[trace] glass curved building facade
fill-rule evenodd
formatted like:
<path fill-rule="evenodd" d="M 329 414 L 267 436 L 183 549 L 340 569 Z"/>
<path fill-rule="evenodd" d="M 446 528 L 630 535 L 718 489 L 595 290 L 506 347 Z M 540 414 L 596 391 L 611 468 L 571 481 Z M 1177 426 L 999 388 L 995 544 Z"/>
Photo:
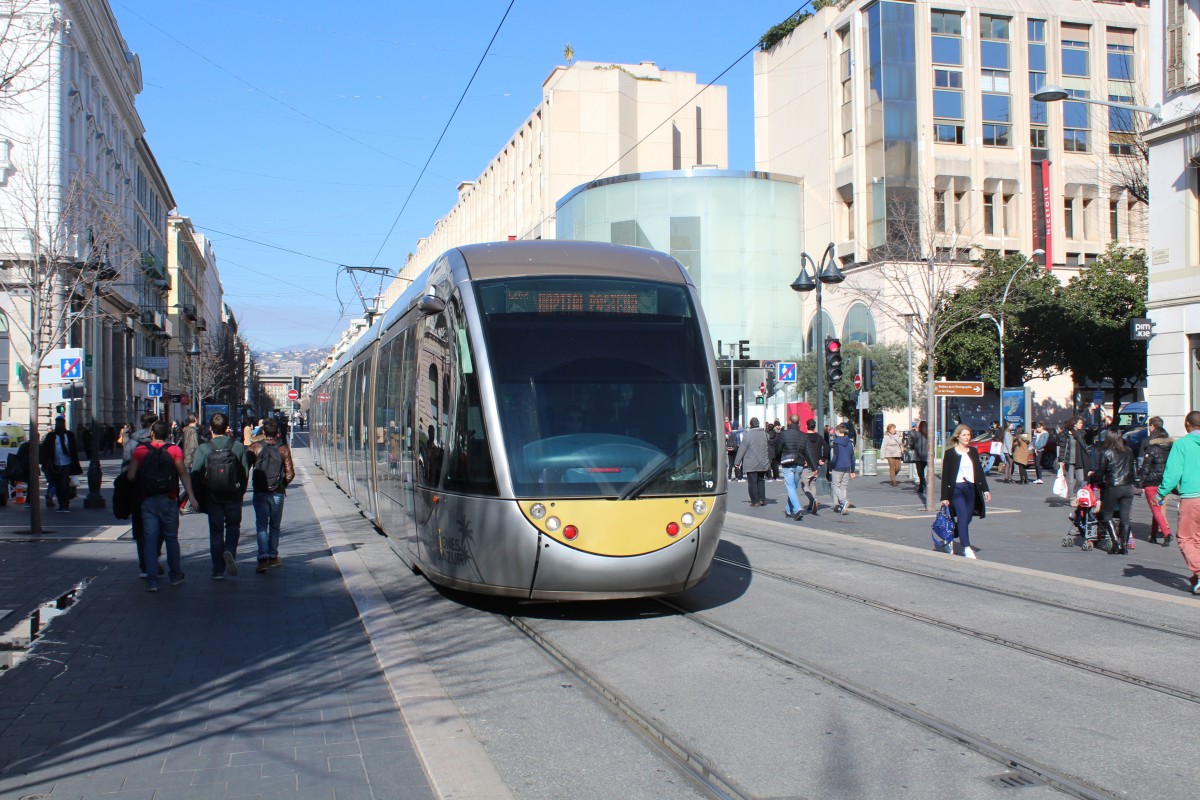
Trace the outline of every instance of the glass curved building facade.
<path fill-rule="evenodd" d="M 576 187 L 557 203 L 557 238 L 635 245 L 671 253 L 689 272 L 698 289 L 713 340 L 724 345 L 721 357 L 729 357 L 729 344 L 748 340 L 744 358 L 766 360 L 795 356 L 802 351 L 802 302 L 814 303 L 789 289 L 799 272 L 803 247 L 802 184 L 798 178 L 768 173 L 720 170 L 684 170 L 624 175 L 601 179 Z"/>

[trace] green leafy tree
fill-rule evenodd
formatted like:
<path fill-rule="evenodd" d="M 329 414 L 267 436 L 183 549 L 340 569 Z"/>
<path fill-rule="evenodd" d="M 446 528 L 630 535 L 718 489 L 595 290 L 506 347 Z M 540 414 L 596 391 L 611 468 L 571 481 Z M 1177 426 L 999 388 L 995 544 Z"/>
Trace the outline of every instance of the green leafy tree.
<path fill-rule="evenodd" d="M 907 362 L 907 350 L 899 344 L 882 344 L 870 346 L 854 343 L 844 346 L 843 379 L 834 385 L 834 409 L 841 417 L 856 418 L 856 392 L 852 379 L 857 370 L 859 357 L 875 361 L 875 387 L 870 393 L 870 412 L 907 407 L 908 385 Z M 824 368 L 824 354 L 816 354 L 797 359 L 797 380 L 788 394 L 788 399 L 793 402 L 806 396 L 815 403 L 816 379 L 815 367 Z"/>
<path fill-rule="evenodd" d="M 1077 384 L 1091 382 L 1097 384 L 1110 383 L 1114 391 L 1114 403 L 1118 408 L 1122 396 L 1146 378 L 1146 343 L 1130 340 L 1130 319 L 1145 316 L 1148 290 L 1147 268 L 1144 250 L 1122 247 L 1111 242 L 1104 254 L 1067 283 L 1058 293 L 1067 324 L 1056 326 L 1061 346 L 1060 360 L 1073 372 Z"/>
<path fill-rule="evenodd" d="M 993 388 L 1000 383 L 997 324 L 990 319 L 978 319 L 985 312 L 998 321 L 1003 316 L 1005 331 L 1005 381 L 1008 386 L 1019 386 L 1034 378 L 1047 378 L 1062 371 L 1060 336 L 1064 314 L 1059 293 L 1060 285 L 1054 276 L 1020 254 L 1004 256 L 990 250 L 981 262 L 974 280 L 947 296 L 945 307 L 950 324 L 963 321 L 962 325 L 949 332 L 937 347 L 938 370 L 951 380 L 971 380 L 979 376 Z"/>

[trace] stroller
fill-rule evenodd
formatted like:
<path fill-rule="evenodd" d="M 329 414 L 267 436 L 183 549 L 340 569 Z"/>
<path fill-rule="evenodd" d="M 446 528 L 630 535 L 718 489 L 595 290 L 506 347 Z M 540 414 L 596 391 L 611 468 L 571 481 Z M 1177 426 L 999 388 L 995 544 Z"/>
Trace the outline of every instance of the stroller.
<path fill-rule="evenodd" d="M 1069 517 L 1075 529 L 1075 534 L 1062 538 L 1062 547 L 1071 547 L 1078 544 L 1083 551 L 1089 551 L 1102 544 L 1101 539 L 1109 537 L 1103 532 L 1097 517 L 1097 511 L 1100 501 L 1100 492 L 1098 487 L 1092 484 L 1086 484 L 1077 492 L 1076 507 Z"/>

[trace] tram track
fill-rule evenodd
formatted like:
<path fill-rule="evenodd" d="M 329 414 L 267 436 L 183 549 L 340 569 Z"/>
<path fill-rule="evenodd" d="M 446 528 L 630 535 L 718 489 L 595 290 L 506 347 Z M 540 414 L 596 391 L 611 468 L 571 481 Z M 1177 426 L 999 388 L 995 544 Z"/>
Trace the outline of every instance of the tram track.
<path fill-rule="evenodd" d="M 1004 647 L 1058 664 L 1075 668 L 1200 705 L 1200 694 L 1105 667 L 977 629 L 870 598 L 804 579 L 786 575 L 718 556 L 714 560 L 719 563 L 737 567 L 774 580 L 818 592 L 957 633 Z"/>
<path fill-rule="evenodd" d="M 850 695 L 868 704 L 925 729 L 991 760 L 1027 779 L 1043 784 L 1070 796 L 1090 800 L 1113 800 L 1117 795 L 1052 767 L 965 729 L 935 715 L 924 712 L 912 705 L 865 686 L 843 675 L 814 663 L 785 653 L 700 613 L 672 601 L 659 598 L 654 601 L 673 611 L 688 621 Z"/>
<path fill-rule="evenodd" d="M 616 714 L 631 725 L 634 730 L 653 747 L 663 754 L 694 784 L 719 800 L 753 800 L 754 796 L 722 773 L 688 746 L 680 736 L 655 721 L 613 687 L 596 676 L 581 663 L 559 648 L 526 619 L 515 615 L 506 615 L 506 620 L 564 669 L 610 705 Z"/>
<path fill-rule="evenodd" d="M 831 558 L 870 566 L 909 576 L 919 577 L 925 579 L 989 594 L 1008 597 L 1045 607 L 1118 623 L 1145 630 L 1200 642 L 1200 633 L 1180 629 L 1128 617 L 1096 609 L 1083 608 L 1016 591 L 978 584 L 944 575 L 838 552 L 743 531 L 733 531 L 726 527 L 721 538 L 743 537 L 791 549 L 814 553 Z"/>
<path fill-rule="evenodd" d="M 647 601 L 667 610 L 677 617 L 802 674 L 832 687 L 873 707 L 983 756 L 1018 776 L 1028 785 L 1041 784 L 1072 797 L 1088 800 L 1114 800 L 1118 795 L 1055 768 L 905 702 L 864 685 L 828 668 L 783 652 L 749 635 L 716 621 L 710 616 L 670 600 L 657 598 Z M 593 691 L 650 744 L 667 755 L 676 766 L 697 785 L 715 797 L 724 800 L 752 800 L 755 796 L 690 747 L 683 738 L 642 711 L 616 688 L 597 676 L 582 663 L 560 648 L 527 619 L 517 616 L 506 616 L 507 621 L 571 675 Z"/>

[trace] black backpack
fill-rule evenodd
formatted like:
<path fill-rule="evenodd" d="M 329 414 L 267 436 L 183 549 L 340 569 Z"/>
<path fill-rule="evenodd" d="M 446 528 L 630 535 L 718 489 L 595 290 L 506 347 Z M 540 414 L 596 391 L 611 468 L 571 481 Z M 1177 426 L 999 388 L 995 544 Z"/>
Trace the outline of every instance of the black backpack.
<path fill-rule="evenodd" d="M 176 493 L 178 486 L 178 474 L 174 460 L 168 451 L 168 445 L 159 446 L 147 445 L 149 451 L 143 458 L 137 473 L 138 488 L 143 497 Z"/>
<path fill-rule="evenodd" d="M 245 482 L 241 462 L 233 452 L 233 440 L 227 437 L 227 444 L 222 449 L 210 444 L 211 449 L 205 464 L 205 483 L 210 493 L 219 496 L 239 495 L 243 493 Z"/>
<path fill-rule="evenodd" d="M 278 445 L 264 442 L 258 453 L 252 476 L 253 488 L 254 492 L 278 492 L 283 490 L 286 485 L 283 461 Z"/>

